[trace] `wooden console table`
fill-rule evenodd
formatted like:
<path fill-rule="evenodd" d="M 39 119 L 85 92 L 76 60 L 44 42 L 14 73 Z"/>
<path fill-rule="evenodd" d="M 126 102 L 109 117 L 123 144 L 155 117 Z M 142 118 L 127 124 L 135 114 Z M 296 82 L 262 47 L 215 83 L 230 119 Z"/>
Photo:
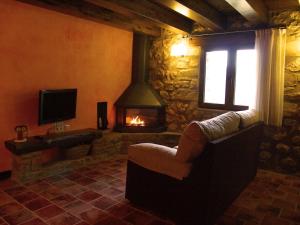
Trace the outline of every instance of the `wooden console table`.
<path fill-rule="evenodd" d="M 37 136 L 28 137 L 28 140 L 25 142 L 15 142 L 12 140 L 5 141 L 5 145 L 7 149 L 11 151 L 15 155 L 21 155 L 42 150 L 47 149 L 54 147 L 65 148 L 69 148 L 77 145 L 88 144 L 92 142 L 95 138 L 99 138 L 102 136 L 102 132 L 100 130 L 92 129 L 87 129 L 77 130 L 66 132 L 59 134 L 53 134 L 49 135 Z"/>

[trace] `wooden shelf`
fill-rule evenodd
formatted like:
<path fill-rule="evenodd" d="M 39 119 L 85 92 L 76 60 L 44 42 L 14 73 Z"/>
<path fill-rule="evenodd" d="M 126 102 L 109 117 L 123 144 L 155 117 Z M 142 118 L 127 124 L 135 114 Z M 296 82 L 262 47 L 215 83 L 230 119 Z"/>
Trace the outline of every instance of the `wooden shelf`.
<path fill-rule="evenodd" d="M 100 138 L 102 135 L 102 131 L 90 128 L 88 129 L 77 130 L 61 133 L 63 134 L 53 134 L 49 135 L 37 136 L 28 137 L 28 140 L 25 142 L 16 142 L 12 140 L 5 141 L 6 148 L 16 155 L 21 155 L 54 147 L 67 148 L 82 144 L 87 144 L 92 142 L 96 138 Z"/>

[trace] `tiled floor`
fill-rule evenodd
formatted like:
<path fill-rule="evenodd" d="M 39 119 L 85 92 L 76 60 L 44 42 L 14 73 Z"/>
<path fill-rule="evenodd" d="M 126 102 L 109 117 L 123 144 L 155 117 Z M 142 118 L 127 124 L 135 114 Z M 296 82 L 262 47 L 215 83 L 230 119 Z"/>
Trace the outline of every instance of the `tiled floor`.
<path fill-rule="evenodd" d="M 34 182 L 22 184 L 7 180 L 0 183 L 0 225 L 5 224 L 40 225 L 46 224 L 61 225 L 82 225 L 87 224 L 110 225 L 123 225 L 127 224 L 150 225 L 161 225 L 174 224 L 170 221 L 162 219 L 149 212 L 147 212 L 135 207 L 124 199 L 125 180 L 126 170 L 126 159 L 120 156 L 113 160 L 104 162 L 68 173 L 58 175 Z M 270 225 L 300 225 L 300 178 L 260 170 L 256 178 L 225 213 L 218 223 L 218 225 L 253 225 L 257 224 Z"/>

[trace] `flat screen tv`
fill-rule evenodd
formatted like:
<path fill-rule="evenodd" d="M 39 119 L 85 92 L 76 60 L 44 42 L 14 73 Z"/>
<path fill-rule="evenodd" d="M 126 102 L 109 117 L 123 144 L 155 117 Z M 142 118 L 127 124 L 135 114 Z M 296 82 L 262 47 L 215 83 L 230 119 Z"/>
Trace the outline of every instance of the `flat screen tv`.
<path fill-rule="evenodd" d="M 58 122 L 74 118 L 76 117 L 76 109 L 77 93 L 77 89 L 58 89 L 56 90 L 40 90 L 39 95 L 39 122 L 38 120 L 39 125 L 51 123 Z"/>

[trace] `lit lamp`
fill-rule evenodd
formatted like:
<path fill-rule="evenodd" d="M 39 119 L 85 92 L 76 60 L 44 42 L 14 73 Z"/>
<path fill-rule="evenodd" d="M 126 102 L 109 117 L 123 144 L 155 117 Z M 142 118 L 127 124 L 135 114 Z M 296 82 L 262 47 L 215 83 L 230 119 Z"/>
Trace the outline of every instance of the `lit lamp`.
<path fill-rule="evenodd" d="M 296 51 L 298 52 L 297 55 L 300 56 L 300 40 L 298 40 L 298 41 L 296 49 L 298 49 Z M 299 4 L 300 4 L 300 0 L 299 0 Z"/>
<path fill-rule="evenodd" d="M 288 52 L 288 56 L 298 56 L 296 57 L 300 56 L 300 39 L 298 39 L 296 40 L 287 42 L 286 49 L 287 54 Z"/>
<path fill-rule="evenodd" d="M 182 39 L 171 47 L 171 56 L 186 56 L 188 51 L 188 39 L 187 37 L 183 37 Z"/>

